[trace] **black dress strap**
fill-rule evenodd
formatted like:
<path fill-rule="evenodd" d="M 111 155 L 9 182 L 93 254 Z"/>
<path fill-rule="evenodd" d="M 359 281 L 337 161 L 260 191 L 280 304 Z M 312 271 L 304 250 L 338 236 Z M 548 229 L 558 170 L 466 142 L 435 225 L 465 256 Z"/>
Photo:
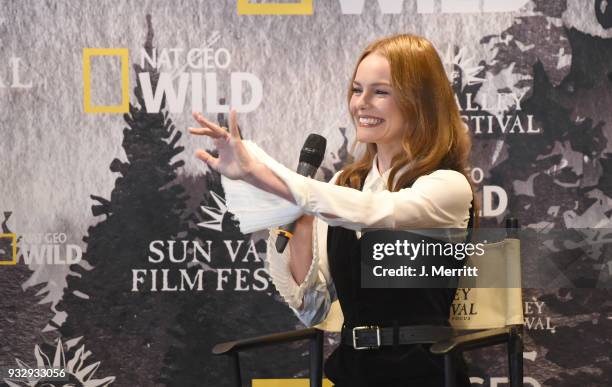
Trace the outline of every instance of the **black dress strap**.
<path fill-rule="evenodd" d="M 469 213 L 469 218 L 467 226 L 467 233 L 465 242 L 467 243 L 471 242 L 473 233 L 474 223 L 475 219 L 474 218 L 474 198 L 472 198 L 472 200 L 470 204 Z"/>

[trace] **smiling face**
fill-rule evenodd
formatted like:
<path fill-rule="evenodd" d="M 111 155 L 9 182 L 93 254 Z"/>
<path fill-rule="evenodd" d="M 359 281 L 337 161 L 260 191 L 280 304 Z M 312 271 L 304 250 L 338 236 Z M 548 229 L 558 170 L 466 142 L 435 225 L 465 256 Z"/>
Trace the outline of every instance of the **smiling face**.
<path fill-rule="evenodd" d="M 391 85 L 391 69 L 388 60 L 384 57 L 376 53 L 372 53 L 364 58 L 360 63 L 357 69 L 352 87 L 352 93 L 349 104 L 350 111 L 357 129 L 357 140 L 364 143 L 376 143 L 380 149 L 381 146 L 401 149 L 401 140 L 406 127 L 406 122 L 398 105 L 394 90 Z"/>

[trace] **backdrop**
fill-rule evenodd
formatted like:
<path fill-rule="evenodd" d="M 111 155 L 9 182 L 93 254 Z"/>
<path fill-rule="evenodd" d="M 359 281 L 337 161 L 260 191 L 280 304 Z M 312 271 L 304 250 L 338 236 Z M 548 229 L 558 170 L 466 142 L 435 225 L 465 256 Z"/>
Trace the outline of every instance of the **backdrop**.
<path fill-rule="evenodd" d="M 461 112 L 474 139 L 471 170 L 482 204 L 482 225 L 496 227 L 511 213 L 526 229 L 583 231 L 586 227 L 612 228 L 612 4 L 605 0 L 410 0 L 196 1 L 0 1 L 0 182 L 0 264 L 0 367 L 63 365 L 82 386 L 229 386 L 227 362 L 210 356 L 211 346 L 220 341 L 301 327 L 300 323 L 278 295 L 264 267 L 265 233 L 242 235 L 227 210 L 219 176 L 193 157 L 196 147 L 211 148 L 207 140 L 186 134 L 194 110 L 222 123 L 230 105 L 238 109 L 242 133 L 287 166 L 295 167 L 302 142 L 312 132 L 328 138 L 327 155 L 317 178 L 327 180 L 347 161 L 355 133 L 347 112 L 348 83 L 360 52 L 373 40 L 394 33 L 415 33 L 431 39 L 442 57 Z M 601 284 L 609 280 L 612 269 L 609 232 L 590 233 L 593 247 L 559 260 L 558 283 L 524 291 L 526 384 L 533 386 L 612 386 L 612 293 Z M 307 374 L 306 346 L 288 345 L 281 349 L 259 351 L 244 357 L 246 378 L 293 377 Z M 472 383 L 494 387 L 506 383 L 505 355 L 501 348 L 470 354 Z M 36 380 L 27 383 L 0 379 L 4 385 L 35 386 Z M 337 336 L 326 339 L 326 354 L 338 343 Z"/>

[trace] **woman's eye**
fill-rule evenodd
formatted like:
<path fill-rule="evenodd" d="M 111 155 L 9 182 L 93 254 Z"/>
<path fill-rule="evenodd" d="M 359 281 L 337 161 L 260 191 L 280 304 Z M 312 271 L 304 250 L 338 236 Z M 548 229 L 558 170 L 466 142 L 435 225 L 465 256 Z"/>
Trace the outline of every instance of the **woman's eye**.
<path fill-rule="evenodd" d="M 381 95 L 388 95 L 389 93 L 387 91 L 383 90 L 376 90 L 376 94 Z"/>
<path fill-rule="evenodd" d="M 352 93 L 357 94 L 357 93 L 361 93 L 362 90 L 361 89 L 357 87 L 353 87 L 352 89 Z"/>

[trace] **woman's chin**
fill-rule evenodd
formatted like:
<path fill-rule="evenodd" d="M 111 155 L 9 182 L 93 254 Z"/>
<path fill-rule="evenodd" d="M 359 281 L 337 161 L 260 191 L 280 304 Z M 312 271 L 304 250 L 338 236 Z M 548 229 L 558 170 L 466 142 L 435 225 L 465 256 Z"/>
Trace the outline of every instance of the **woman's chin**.
<path fill-rule="evenodd" d="M 371 132 L 366 129 L 362 128 L 358 128 L 356 134 L 356 140 L 363 143 L 368 143 L 375 142 L 375 137 L 377 136 L 373 136 Z"/>
<path fill-rule="evenodd" d="M 376 140 L 375 136 L 359 134 L 357 134 L 356 139 L 358 142 L 365 143 L 375 143 L 376 141 Z"/>

